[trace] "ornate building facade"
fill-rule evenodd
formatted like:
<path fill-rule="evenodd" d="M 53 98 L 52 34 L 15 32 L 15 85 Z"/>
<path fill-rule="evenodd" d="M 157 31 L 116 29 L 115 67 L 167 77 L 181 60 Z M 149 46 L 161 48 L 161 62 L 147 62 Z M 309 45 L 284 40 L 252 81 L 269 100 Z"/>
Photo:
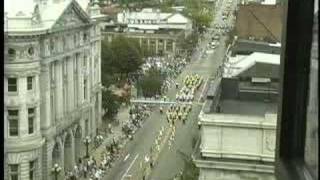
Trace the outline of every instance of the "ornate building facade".
<path fill-rule="evenodd" d="M 149 50 L 154 54 L 162 55 L 179 53 L 181 50 L 178 43 L 192 33 L 192 24 L 191 20 L 179 13 L 163 13 L 156 9 L 145 8 L 138 12 L 123 11 L 118 13 L 116 18 L 116 22 L 109 23 L 105 23 L 105 28 L 103 34 L 106 39 L 110 42 L 117 36 L 121 35 L 129 38 L 136 39 L 141 47 Z"/>
<path fill-rule="evenodd" d="M 26 0 L 22 2 L 15 0 L 5 0 L 5 33 L 7 38 L 5 42 L 4 94 L 5 100 L 4 110 L 5 156 L 5 179 L 19 179 L 23 180 L 46 179 L 52 179 L 51 169 L 55 163 L 62 167 L 61 178 L 66 170 L 71 169 L 77 160 L 85 154 L 81 149 L 85 149 L 83 141 L 84 136 L 94 136 L 97 127 L 101 120 L 101 72 L 100 68 L 101 40 L 99 21 L 103 16 L 99 14 L 99 7 L 94 3 L 90 3 L 86 0 Z"/>

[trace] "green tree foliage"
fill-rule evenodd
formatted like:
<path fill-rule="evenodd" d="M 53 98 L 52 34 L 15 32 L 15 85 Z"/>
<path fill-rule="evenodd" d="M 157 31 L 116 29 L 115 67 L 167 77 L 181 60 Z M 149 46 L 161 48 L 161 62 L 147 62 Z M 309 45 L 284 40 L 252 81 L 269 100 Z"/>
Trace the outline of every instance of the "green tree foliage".
<path fill-rule="evenodd" d="M 140 86 L 142 90 L 142 93 L 144 97 L 152 97 L 158 94 L 160 95 L 161 93 L 161 87 L 163 83 L 164 79 L 164 78 L 162 75 L 160 70 L 153 68 L 151 68 L 138 84 L 138 86 Z"/>
<path fill-rule="evenodd" d="M 213 9 L 209 6 L 207 6 L 206 2 L 203 0 L 185 0 L 185 7 L 184 14 L 190 18 L 191 18 L 196 29 L 198 29 L 200 32 L 204 30 L 204 27 L 209 27 L 211 22 L 213 18 Z"/>
<path fill-rule="evenodd" d="M 161 5 L 160 3 L 160 8 L 161 12 L 167 12 L 169 13 L 175 11 L 171 8 L 174 6 L 175 6 L 175 0 L 164 0 L 164 1 Z"/>
<path fill-rule="evenodd" d="M 108 87 L 112 84 L 114 84 L 116 81 L 115 73 L 118 71 L 116 67 L 113 65 L 115 60 L 115 59 L 113 56 L 113 52 L 112 52 L 110 44 L 105 40 L 103 40 L 101 46 L 102 51 L 101 52 L 101 81 L 103 86 Z"/>
<path fill-rule="evenodd" d="M 110 43 L 105 40 L 102 43 L 102 53 L 101 57 L 102 71 L 102 84 L 107 87 L 113 82 L 118 79 L 116 75 L 118 74 L 122 80 L 127 77 L 129 73 L 137 71 L 143 63 L 143 59 L 141 53 L 141 49 L 137 41 L 123 37 L 124 36 L 119 36 L 114 38 L 112 42 Z"/>
<path fill-rule="evenodd" d="M 121 76 L 124 74 L 126 78 L 130 72 L 134 72 L 139 69 L 143 62 L 141 54 L 141 52 L 139 52 L 139 45 L 137 45 L 134 41 L 130 41 L 126 38 L 122 36 L 115 37 L 111 44 L 111 52 L 112 50 L 114 60 L 113 61 L 114 65 Z"/>
<path fill-rule="evenodd" d="M 198 40 L 199 34 L 196 32 L 194 32 L 190 34 L 184 39 L 181 39 L 181 43 L 180 41 L 179 43 L 182 49 L 188 50 L 192 50 L 196 45 Z"/>
<path fill-rule="evenodd" d="M 105 113 L 104 116 L 106 118 L 112 118 L 117 114 L 120 107 L 119 98 L 114 94 L 113 94 L 111 90 L 106 89 L 102 91 L 102 108 L 103 108 Z"/>

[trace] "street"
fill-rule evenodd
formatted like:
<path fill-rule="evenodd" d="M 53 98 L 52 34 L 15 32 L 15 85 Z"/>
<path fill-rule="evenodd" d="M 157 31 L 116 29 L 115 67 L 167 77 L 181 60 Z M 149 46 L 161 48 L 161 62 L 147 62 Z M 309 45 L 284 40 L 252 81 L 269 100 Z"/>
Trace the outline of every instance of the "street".
<path fill-rule="evenodd" d="M 134 139 L 127 144 L 124 149 L 125 154 L 120 161 L 116 162 L 114 166 L 106 175 L 103 179 L 110 180 L 120 180 L 125 179 L 126 176 L 138 177 L 142 178 L 143 170 L 140 166 L 144 163 L 144 157 L 149 154 L 152 145 L 158 132 L 162 126 L 168 129 L 168 124 L 165 119 L 165 115 L 161 115 L 157 110 L 152 113 L 150 117 L 138 131 L 134 136 Z M 189 116 L 186 125 L 178 124 L 175 143 L 171 152 L 166 147 L 162 153 L 152 172 L 150 179 L 167 179 L 172 177 L 183 168 L 183 160 L 178 156 L 176 151 L 179 150 L 189 155 L 192 151 L 192 139 L 197 136 L 197 117 L 203 104 L 198 103 L 203 86 L 202 86 L 196 94 L 192 112 Z M 222 37 L 220 45 L 215 52 L 206 58 L 191 62 L 179 76 L 177 79 L 178 83 L 182 84 L 182 81 L 185 76 L 189 74 L 196 73 L 202 76 L 204 80 L 208 79 L 217 69 L 222 62 L 225 51 L 225 47 L 223 43 L 224 39 Z M 174 99 L 177 92 L 176 88 L 171 88 L 166 96 L 170 99 Z M 204 41 L 201 45 L 204 46 L 208 43 Z"/>
<path fill-rule="evenodd" d="M 159 110 L 153 111 L 150 116 L 134 136 L 133 140 L 128 142 L 124 148 L 124 154 L 106 174 L 103 179 L 107 180 L 143 179 L 143 175 L 147 174 L 146 179 L 163 180 L 173 179 L 176 174 L 183 170 L 184 166 L 183 154 L 190 157 L 193 150 L 193 142 L 196 142 L 198 135 L 197 119 L 202 107 L 202 104 L 200 100 L 201 95 L 204 91 L 207 80 L 214 75 L 219 67 L 222 63 L 226 50 L 225 43 L 226 37 L 221 36 L 219 46 L 215 49 L 213 53 L 203 58 L 204 51 L 200 51 L 206 48 L 207 44 L 211 41 L 211 33 L 207 32 L 204 36 L 202 41 L 200 41 L 197 51 L 193 54 L 190 64 L 186 67 L 176 80 L 179 84 L 183 84 L 183 80 L 188 74 L 196 73 L 203 77 L 204 81 L 202 85 L 195 95 L 192 111 L 189 115 L 186 124 L 179 122 L 176 126 L 176 135 L 171 149 L 169 149 L 165 137 L 162 143 L 164 144 L 161 149 L 158 157 L 153 168 L 152 169 L 144 168 L 149 166 L 149 164 L 145 162 L 145 158 L 150 156 L 150 150 L 154 143 L 159 131 L 161 128 L 168 129 L 169 124 L 167 122 L 164 114 L 160 114 Z M 170 101 L 174 101 L 175 96 L 178 91 L 175 87 L 171 87 L 166 95 Z M 222 9 L 219 9 L 216 13 L 212 26 L 216 23 L 222 24 L 223 22 L 221 18 Z"/>

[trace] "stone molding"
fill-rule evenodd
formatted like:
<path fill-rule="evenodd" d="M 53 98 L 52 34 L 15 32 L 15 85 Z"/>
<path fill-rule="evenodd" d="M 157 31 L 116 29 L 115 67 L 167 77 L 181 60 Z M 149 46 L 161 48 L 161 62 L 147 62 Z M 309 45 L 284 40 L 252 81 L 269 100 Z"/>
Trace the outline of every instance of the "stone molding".
<path fill-rule="evenodd" d="M 194 161 L 197 167 L 199 168 L 218 169 L 224 170 L 239 171 L 257 172 L 264 173 L 268 173 L 273 174 L 274 172 L 274 165 L 272 164 L 267 165 L 265 164 L 259 164 L 261 163 L 255 161 L 249 162 L 234 162 L 219 160 L 206 160 L 194 159 Z"/>

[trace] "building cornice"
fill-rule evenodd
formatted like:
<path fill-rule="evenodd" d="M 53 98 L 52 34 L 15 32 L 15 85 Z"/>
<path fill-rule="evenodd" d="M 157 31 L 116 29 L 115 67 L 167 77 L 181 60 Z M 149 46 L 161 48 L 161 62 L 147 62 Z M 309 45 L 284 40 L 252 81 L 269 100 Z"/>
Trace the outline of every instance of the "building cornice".
<path fill-rule="evenodd" d="M 274 157 L 273 155 L 257 154 L 253 154 L 245 153 L 247 154 L 241 153 L 233 153 L 220 151 L 210 150 L 201 150 L 202 156 L 212 158 L 223 158 L 227 159 L 250 160 L 260 161 L 267 162 L 274 162 Z"/>
<path fill-rule="evenodd" d="M 220 114 L 216 113 L 210 114 L 206 114 L 201 111 L 200 115 L 199 113 L 199 118 L 201 125 L 222 126 L 238 127 L 251 128 L 275 129 L 276 129 L 276 115 L 274 114 L 268 114 L 267 113 L 265 117 L 257 116 L 253 116 L 234 114 Z"/>
<path fill-rule="evenodd" d="M 36 149 L 41 148 L 45 141 L 45 139 L 40 136 L 36 136 L 34 137 L 21 138 L 13 139 L 7 139 L 5 142 L 6 152 L 9 153 L 20 153 L 24 151 L 31 151 Z"/>
<path fill-rule="evenodd" d="M 274 166 L 272 163 L 268 164 L 262 164 L 258 162 L 237 162 L 223 161 L 222 159 L 218 160 L 209 160 L 197 159 L 193 159 L 197 167 L 200 168 L 216 169 L 221 170 L 241 171 L 255 172 L 262 173 L 268 173 L 273 174 L 274 172 Z"/>

